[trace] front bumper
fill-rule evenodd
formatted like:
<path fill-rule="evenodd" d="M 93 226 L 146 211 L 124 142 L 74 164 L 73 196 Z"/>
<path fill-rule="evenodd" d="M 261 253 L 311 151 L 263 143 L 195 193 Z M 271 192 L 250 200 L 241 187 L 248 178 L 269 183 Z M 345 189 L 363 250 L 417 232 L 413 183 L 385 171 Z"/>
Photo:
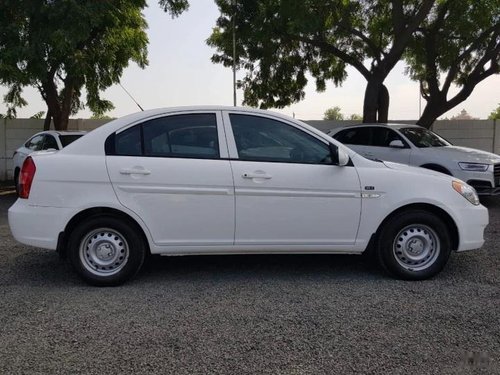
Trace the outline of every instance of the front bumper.
<path fill-rule="evenodd" d="M 478 249 L 484 245 L 484 231 L 489 222 L 489 216 L 487 208 L 481 205 L 477 206 L 470 205 L 467 207 L 459 208 L 455 210 L 456 215 L 455 220 L 458 228 L 459 236 L 459 243 L 457 251 L 462 251 Z"/>
<path fill-rule="evenodd" d="M 478 195 L 483 196 L 491 196 L 500 195 L 500 186 L 495 187 L 493 188 L 490 186 L 484 186 L 476 184 L 475 183 L 474 181 L 468 181 L 468 184 L 475 188 L 476 191 Z"/>

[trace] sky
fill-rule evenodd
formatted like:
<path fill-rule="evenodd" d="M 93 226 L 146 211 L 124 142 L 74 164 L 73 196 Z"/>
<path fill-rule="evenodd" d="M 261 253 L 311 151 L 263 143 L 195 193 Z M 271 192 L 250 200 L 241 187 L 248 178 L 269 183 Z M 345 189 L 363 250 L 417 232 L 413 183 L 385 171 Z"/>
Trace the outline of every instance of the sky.
<path fill-rule="evenodd" d="M 149 64 L 144 70 L 139 68 L 133 63 L 125 70 L 121 82 L 144 109 L 190 105 L 233 105 L 232 70 L 219 64 L 213 64 L 210 58 L 216 51 L 205 44 L 220 12 L 212 0 L 192 0 L 189 10 L 177 18 L 173 19 L 161 10 L 157 1 L 149 0 L 149 6 L 144 12 L 148 24 L 149 48 Z M 310 80 L 306 90 L 305 100 L 277 111 L 304 120 L 317 120 L 322 118 L 326 109 L 336 106 L 340 107 L 344 115 L 362 114 L 363 99 L 366 81 L 356 70 L 348 68 L 348 77 L 339 88 L 330 83 L 325 91 L 319 94 L 315 90 L 314 80 Z M 389 120 L 416 120 L 419 116 L 419 93 L 418 84 L 410 80 L 404 73 L 405 66 L 400 62 L 388 76 L 385 83 L 390 93 Z M 500 74 L 488 78 L 477 86 L 469 99 L 442 116 L 452 117 L 464 109 L 475 118 L 486 118 L 500 103 Z M 113 102 L 115 109 L 107 114 L 113 117 L 120 117 L 140 110 L 136 105 L 118 84 L 103 92 L 102 97 Z M 27 118 L 40 111 L 46 111 L 46 106 L 35 89 L 25 87 L 24 96 L 28 102 L 28 106 L 18 110 L 18 118 Z M 81 110 L 74 118 L 88 118 L 92 113 L 88 110 Z M 241 105 L 242 93 L 239 89 L 237 93 L 237 104 Z M 0 96 L 4 97 L 7 88 L 0 86 Z M 6 106 L 0 102 L 0 113 L 6 113 Z M 237 78 L 244 78 L 244 72 L 237 72 Z M 422 98 L 422 109 L 426 103 Z"/>

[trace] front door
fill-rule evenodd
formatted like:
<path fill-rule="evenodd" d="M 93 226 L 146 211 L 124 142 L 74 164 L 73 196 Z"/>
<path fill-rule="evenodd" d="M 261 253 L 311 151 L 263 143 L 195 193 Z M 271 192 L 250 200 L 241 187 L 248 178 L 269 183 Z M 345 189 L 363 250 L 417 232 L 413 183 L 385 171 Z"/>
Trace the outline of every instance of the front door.
<path fill-rule="evenodd" d="M 236 205 L 236 222 L 235 245 L 294 245 L 298 246 L 325 245 L 349 245 L 355 243 L 361 212 L 360 183 L 354 166 L 339 167 L 331 164 L 329 144 L 296 124 L 266 116 L 258 116 L 235 112 L 223 114 L 234 178 Z"/>

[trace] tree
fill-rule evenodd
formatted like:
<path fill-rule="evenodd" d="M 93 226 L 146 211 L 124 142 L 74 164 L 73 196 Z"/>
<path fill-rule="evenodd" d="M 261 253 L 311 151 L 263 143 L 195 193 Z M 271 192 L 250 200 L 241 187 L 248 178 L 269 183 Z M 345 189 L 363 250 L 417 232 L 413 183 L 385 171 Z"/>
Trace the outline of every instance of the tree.
<path fill-rule="evenodd" d="M 341 112 L 341 108 L 337 106 L 336 106 L 326 110 L 324 114 L 323 120 L 343 120 L 344 118 L 343 114 Z"/>
<path fill-rule="evenodd" d="M 420 81 L 422 96 L 427 102 L 421 117 L 417 123 L 422 126 L 429 128 L 437 118 L 467 99 L 471 94 L 478 83 L 499 72 L 500 48 L 500 9 L 498 0 L 441 0 L 414 34 L 405 55 L 409 67 L 408 71 L 412 79 Z M 452 84 L 458 85 L 459 91 L 454 95 L 449 92 Z"/>
<path fill-rule="evenodd" d="M 46 1 L 30 0 L 19 0 L 15 1 L 1 1 L 0 7 L 0 83 L 9 86 L 8 96 L 16 100 L 6 100 L 13 109 L 19 106 L 15 101 L 21 98 L 22 88 L 26 86 L 33 86 L 37 88 L 47 105 L 46 126 L 53 118 L 55 129 L 67 129 L 69 115 L 83 108 L 84 104 L 80 98 L 83 88 L 86 90 L 86 104 L 95 113 L 102 113 L 113 108 L 112 103 L 100 97 L 100 91 L 118 82 L 124 70 L 132 59 L 142 68 L 147 64 L 147 36 L 145 30 L 147 25 L 141 11 L 146 5 L 145 0 L 99 1 L 81 1 L 59 0 Z"/>
<path fill-rule="evenodd" d="M 44 111 L 40 111 L 36 113 L 29 118 L 33 119 L 42 119 L 44 117 L 45 113 Z"/>
<path fill-rule="evenodd" d="M 365 122 L 386 122 L 388 117 L 389 95 L 384 83 L 385 78 L 400 59 L 412 35 L 429 13 L 436 0 L 356 0 L 281 0 L 265 0 L 259 1 L 243 0 L 215 0 L 221 12 L 208 44 L 217 48 L 218 53 L 211 58 L 215 62 L 230 66 L 233 62 L 232 54 L 233 50 L 232 42 L 233 20 L 236 37 L 237 67 L 246 70 L 246 76 L 239 84 L 244 90 L 244 103 L 252 106 L 269 107 L 283 107 L 303 99 L 307 81 L 306 73 L 312 74 L 318 91 L 325 90 L 327 80 L 332 80 L 335 85 L 340 85 L 346 77 L 346 66 L 351 65 L 366 79 L 367 83 L 364 99 L 363 118 Z"/>
<path fill-rule="evenodd" d="M 362 121 L 363 117 L 361 115 L 357 114 L 352 114 L 349 116 L 349 120 L 358 121 Z"/>
<path fill-rule="evenodd" d="M 496 110 L 495 110 L 491 112 L 488 118 L 490 120 L 499 120 L 500 118 L 500 103 Z"/>

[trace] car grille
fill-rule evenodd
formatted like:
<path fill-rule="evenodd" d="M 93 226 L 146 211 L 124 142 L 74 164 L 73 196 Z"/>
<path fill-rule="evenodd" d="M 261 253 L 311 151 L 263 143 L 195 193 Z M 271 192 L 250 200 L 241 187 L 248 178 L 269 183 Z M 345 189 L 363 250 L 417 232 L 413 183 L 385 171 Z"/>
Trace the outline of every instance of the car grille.
<path fill-rule="evenodd" d="M 495 164 L 494 167 L 494 176 L 495 186 L 500 186 L 500 164 Z"/>

